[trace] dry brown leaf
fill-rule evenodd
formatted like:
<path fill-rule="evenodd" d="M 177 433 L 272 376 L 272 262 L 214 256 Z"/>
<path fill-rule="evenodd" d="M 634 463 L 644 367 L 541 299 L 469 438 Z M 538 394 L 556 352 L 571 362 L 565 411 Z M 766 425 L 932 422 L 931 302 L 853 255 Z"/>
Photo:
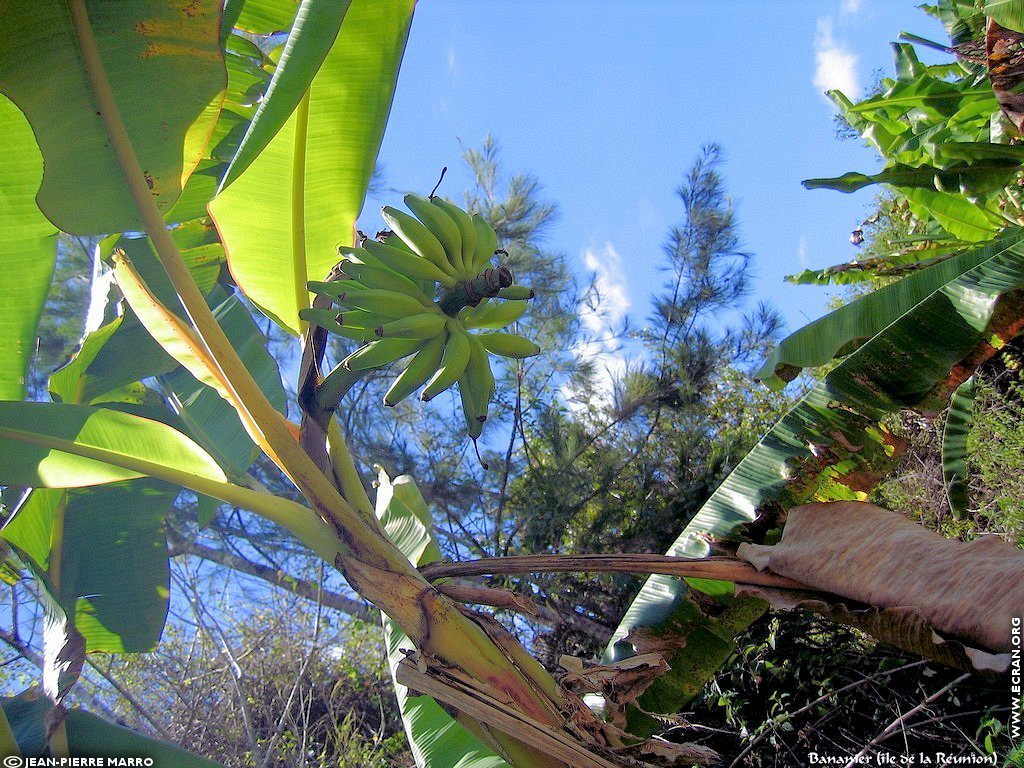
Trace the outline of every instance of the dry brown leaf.
<path fill-rule="evenodd" d="M 471 604 L 489 606 L 508 609 L 524 614 L 537 615 L 537 606 L 530 598 L 509 590 L 456 584 L 439 584 L 434 588 L 456 601 Z"/>
<path fill-rule="evenodd" d="M 968 643 L 999 652 L 1011 650 L 1011 617 L 1024 615 L 1024 552 L 992 535 L 967 543 L 947 539 L 895 513 L 864 502 L 836 502 L 828 504 L 810 504 L 790 510 L 781 543 L 773 546 L 742 544 L 737 555 L 760 568 L 874 607 L 915 609 L 931 627 Z"/>
<path fill-rule="evenodd" d="M 663 766 L 704 765 L 718 761 L 720 757 L 714 750 L 697 744 L 671 742 L 659 737 L 654 737 L 636 745 L 620 750 L 620 754 L 624 754 L 641 758 L 646 764 Z"/>
<path fill-rule="evenodd" d="M 414 662 L 404 658 L 396 668 L 396 680 L 416 692 L 432 696 L 441 705 L 451 707 L 526 744 L 539 748 L 570 765 L 586 768 L 622 768 L 623 763 L 609 759 L 600 753 L 594 745 L 585 743 L 573 734 L 537 721 L 494 696 L 496 689 L 484 686 L 471 678 L 460 676 L 454 671 L 432 668 L 425 672 L 420 670 Z"/>
<path fill-rule="evenodd" d="M 1024 95 L 1021 91 L 1021 85 L 1024 80 L 1024 34 L 1002 27 L 990 18 L 986 36 L 986 48 L 990 77 L 995 95 L 1004 113 L 1019 131 L 1024 127 Z"/>
<path fill-rule="evenodd" d="M 564 655 L 559 659 L 559 665 L 568 672 L 560 678 L 559 683 L 563 688 L 576 694 L 591 693 L 601 693 L 605 699 L 615 705 L 622 705 L 635 700 L 661 675 L 670 668 L 662 655 L 657 653 L 649 653 L 631 657 L 613 665 L 584 664 L 583 660 L 575 657 Z"/>
<path fill-rule="evenodd" d="M 688 638 L 686 634 L 674 632 L 659 632 L 648 627 L 636 626 L 630 630 L 625 639 L 641 654 L 650 655 L 659 655 L 666 659 L 670 659 L 681 649 L 686 646 Z"/>
<path fill-rule="evenodd" d="M 561 728 L 538 722 L 501 700 L 500 691 L 493 686 L 481 683 L 456 669 L 435 666 L 429 659 L 425 659 L 427 670 L 422 670 L 414 659 L 406 657 L 396 668 L 396 680 L 414 691 L 431 696 L 442 706 L 465 714 L 524 743 L 541 749 L 575 768 L 650 768 L 656 765 L 687 765 L 711 763 L 718 758 L 717 752 L 695 745 L 650 745 L 646 741 L 627 747 L 620 746 L 630 737 L 611 724 L 599 721 L 582 702 L 574 697 L 566 701 L 565 720 Z"/>
<path fill-rule="evenodd" d="M 1006 672 L 1010 663 L 1010 653 L 994 654 L 944 638 L 937 634 L 916 609 L 851 606 L 840 600 L 828 600 L 819 594 L 751 587 L 739 585 L 736 594 L 753 596 L 768 601 L 774 610 L 808 610 L 837 622 L 862 630 L 878 640 L 954 668 L 985 673 L 1001 674 Z"/>

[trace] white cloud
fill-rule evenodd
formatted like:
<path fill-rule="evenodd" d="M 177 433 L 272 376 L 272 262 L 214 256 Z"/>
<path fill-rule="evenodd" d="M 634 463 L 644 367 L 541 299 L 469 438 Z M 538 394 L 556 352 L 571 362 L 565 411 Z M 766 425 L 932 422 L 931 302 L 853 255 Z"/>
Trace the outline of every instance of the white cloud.
<path fill-rule="evenodd" d="M 453 46 L 450 46 L 447 53 L 447 63 L 448 73 L 452 75 L 458 74 L 458 63 L 456 54 Z"/>
<path fill-rule="evenodd" d="M 807 269 L 807 259 L 808 241 L 806 235 L 801 235 L 798 242 L 797 255 L 801 269 Z"/>
<path fill-rule="evenodd" d="M 854 15 L 859 14 L 863 7 L 863 0 L 842 0 L 840 13 L 845 16 Z"/>
<path fill-rule="evenodd" d="M 658 213 L 650 197 L 646 195 L 642 195 L 637 201 L 637 219 L 639 231 L 643 234 L 658 232 L 660 237 L 661 230 Z"/>
<path fill-rule="evenodd" d="M 823 17 L 818 19 L 814 44 L 816 53 L 816 67 L 813 79 L 814 86 L 821 92 L 834 89 L 838 89 L 851 98 L 856 98 L 861 93 L 857 73 L 858 57 L 835 38 L 833 18 Z"/>
<path fill-rule="evenodd" d="M 605 340 L 593 340 L 577 345 L 573 350 L 578 359 L 590 361 L 594 366 L 593 390 L 587 392 L 587 397 L 582 401 L 566 397 L 569 407 L 574 410 L 585 408 L 586 401 L 606 408 L 613 403 L 614 383 L 622 377 L 627 368 L 627 360 L 619 344 L 611 345 Z"/>
<path fill-rule="evenodd" d="M 600 250 L 588 249 L 584 252 L 583 259 L 587 269 L 594 273 L 594 300 L 584 304 L 579 311 L 581 321 L 589 333 L 588 340 L 577 345 L 573 350 L 577 358 L 593 362 L 596 371 L 595 392 L 589 393 L 605 404 L 610 404 L 614 381 L 625 371 L 627 362 L 616 333 L 631 306 L 621 257 L 611 243 L 606 243 Z"/>
<path fill-rule="evenodd" d="M 584 254 L 584 262 L 588 270 L 595 274 L 595 287 L 600 300 L 595 307 L 589 308 L 580 314 L 588 328 L 595 332 L 611 327 L 622 321 L 629 309 L 630 303 L 626 288 L 626 279 L 622 270 L 622 259 L 611 243 L 606 243 L 599 253 L 587 248 Z"/>

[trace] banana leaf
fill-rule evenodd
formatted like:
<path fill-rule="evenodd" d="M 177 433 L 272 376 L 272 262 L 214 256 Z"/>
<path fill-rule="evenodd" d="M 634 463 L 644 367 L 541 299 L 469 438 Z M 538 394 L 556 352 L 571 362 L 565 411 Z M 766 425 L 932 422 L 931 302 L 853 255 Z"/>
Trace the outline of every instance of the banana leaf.
<path fill-rule="evenodd" d="M 284 329 L 298 336 L 303 328 L 297 312 L 311 303 L 305 282 L 324 278 L 338 259 L 338 245 L 352 245 L 354 223 L 359 214 L 383 134 L 412 17 L 413 0 L 354 0 L 346 13 L 339 35 L 291 116 L 247 168 L 218 195 L 209 208 L 224 242 L 232 274 L 246 296 Z M 285 85 L 279 93 L 287 97 L 298 85 Z"/>
<path fill-rule="evenodd" d="M 858 345 L 878 334 L 918 304 L 937 292 L 954 294 L 951 298 L 964 302 L 970 301 L 970 284 L 959 280 L 978 267 L 994 260 L 1020 258 L 1024 253 L 1024 229 L 1013 227 L 993 242 L 909 275 L 901 280 L 883 287 L 824 316 L 790 335 L 773 350 L 755 377 L 777 390 L 793 379 L 803 368 L 822 365 L 836 357 L 851 352 Z"/>
<path fill-rule="evenodd" d="M 0 285 L 0 364 L 0 399 L 22 399 L 25 395 L 25 383 L 34 346 L 37 326 L 51 281 L 56 255 L 57 231 L 38 209 L 35 198 L 43 172 L 43 161 L 27 120 L 10 100 L 0 95 L 0 133 L 5 141 L 4 194 L 0 196 L 0 250 L 4 255 L 6 274 Z"/>
<path fill-rule="evenodd" d="M 192 476 L 223 484 L 226 477 L 218 465 L 190 439 L 165 424 L 109 409 L 67 404 L 23 402 L 0 402 L 0 484 L 58 488 L 75 488 L 133 479 L 150 475 L 188 486 Z"/>
<path fill-rule="evenodd" d="M 1002 27 L 1024 33 L 1024 5 L 1018 0 L 985 0 L 984 13 L 998 23 Z"/>
<path fill-rule="evenodd" d="M 968 201 L 963 195 L 916 187 L 900 187 L 899 191 L 907 200 L 914 215 L 923 220 L 933 218 L 948 232 L 955 237 L 970 242 L 985 242 L 992 239 L 1006 222 L 1000 215 L 981 204 Z"/>
<path fill-rule="evenodd" d="M 289 36 L 268 87 L 231 160 L 221 187 L 226 187 L 244 171 L 274 137 L 299 103 L 336 39 L 351 0 L 323 3 L 312 0 L 303 0 L 291 25 Z"/>
<path fill-rule="evenodd" d="M 952 395 L 944 424 L 941 449 L 942 473 L 948 501 L 952 512 L 959 517 L 965 516 L 969 506 L 967 455 L 967 441 L 973 420 L 974 408 L 974 400 L 977 388 L 975 379 L 971 377 L 961 384 Z"/>
<path fill-rule="evenodd" d="M 87 2 L 84 11 L 87 20 L 73 16 L 76 5 L 57 0 L 12 0 L 4 5 L 5 42 L 0 48 L 0 88 L 27 116 L 43 155 L 44 171 L 37 199 L 40 209 L 60 230 L 80 235 L 143 229 L 130 195 L 94 94 L 96 77 L 105 77 L 154 200 L 161 211 L 170 208 L 203 155 L 223 100 L 226 78 L 220 42 L 221 1 L 197 0 L 184 15 L 180 3 L 167 0 L 128 0 L 119 3 Z M 89 59 L 86 53 L 98 38 L 104 42 L 101 63 Z"/>
<path fill-rule="evenodd" d="M 121 652 L 145 652 L 153 649 L 161 636 L 168 607 L 169 585 L 168 555 L 164 535 L 164 519 L 180 489 L 163 483 L 145 479 L 65 492 L 49 488 L 33 489 L 0 531 L 2 537 L 34 560 L 39 569 L 61 576 L 53 581 L 54 594 L 84 639 L 86 651 Z M 51 554 L 58 553 L 59 562 L 51 562 Z"/>
<path fill-rule="evenodd" d="M 83 710 L 72 709 L 66 713 L 65 721 L 70 757 L 95 757 L 100 754 L 111 765 L 119 764 L 130 765 L 129 759 L 150 758 L 155 765 L 183 768 L 221 768 L 221 764 L 188 752 L 174 745 L 148 737 L 107 721 Z M 4 751 L 4 755 L 19 754 L 26 758 L 48 758 L 46 734 L 47 718 L 53 707 L 47 699 L 24 693 L 17 697 L 0 700 L 0 705 L 16 741 L 18 753 Z"/>

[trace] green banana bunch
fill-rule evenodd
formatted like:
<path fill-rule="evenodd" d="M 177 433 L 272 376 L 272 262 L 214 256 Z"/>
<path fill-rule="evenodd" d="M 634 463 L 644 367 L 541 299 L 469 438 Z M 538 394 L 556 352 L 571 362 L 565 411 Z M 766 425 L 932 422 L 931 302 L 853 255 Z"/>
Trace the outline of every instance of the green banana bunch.
<path fill-rule="evenodd" d="M 384 397 L 385 406 L 394 406 L 420 389 L 420 400 L 428 401 L 457 383 L 469 434 L 475 440 L 480 437 L 495 386 L 489 355 L 520 359 L 540 353 L 538 345 L 527 339 L 501 330 L 521 319 L 534 292 L 514 282 L 507 267 L 490 267 L 498 245 L 497 235 L 484 219 L 442 199 L 409 194 L 404 201 L 413 215 L 387 206 L 381 212 L 392 232 L 379 234 L 377 240 L 365 239 L 357 248 L 339 248 L 344 258 L 332 274 L 340 279 L 306 283 L 309 291 L 330 299 L 335 309 L 311 308 L 300 310 L 302 319 L 361 345 L 340 363 L 350 371 L 366 371 L 409 358 Z"/>

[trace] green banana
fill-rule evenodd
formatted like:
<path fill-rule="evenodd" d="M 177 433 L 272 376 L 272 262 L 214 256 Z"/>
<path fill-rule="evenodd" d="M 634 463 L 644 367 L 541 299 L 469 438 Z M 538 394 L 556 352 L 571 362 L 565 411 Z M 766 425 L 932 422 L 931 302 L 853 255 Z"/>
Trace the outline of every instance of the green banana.
<path fill-rule="evenodd" d="M 331 333 L 356 341 L 365 342 L 375 340 L 377 336 L 373 327 L 363 327 L 351 325 L 345 322 L 341 317 L 349 313 L 340 313 L 336 310 L 303 308 L 299 312 L 300 318 L 309 322 L 317 324 Z"/>
<path fill-rule="evenodd" d="M 429 341 L 417 353 L 402 372 L 394 381 L 384 397 L 384 405 L 390 407 L 394 406 L 414 392 L 425 383 L 437 369 L 440 362 L 445 345 L 445 337 L 442 333 Z"/>
<path fill-rule="evenodd" d="M 331 299 L 340 309 L 303 309 L 299 316 L 338 335 L 365 343 L 341 362 L 351 372 L 379 368 L 413 354 L 384 396 L 384 404 L 392 407 L 422 387 L 420 398 L 426 402 L 457 383 L 468 432 L 475 442 L 480 437 L 496 387 L 489 354 L 521 359 L 540 353 L 535 342 L 500 330 L 522 318 L 533 290 L 512 284 L 512 273 L 505 267 L 488 269 L 498 246 L 497 234 L 479 214 L 471 215 L 449 201 L 410 194 L 404 200 L 414 216 L 386 205 L 381 212 L 391 230 L 377 234 L 378 240 L 365 240 L 360 247 L 338 247 L 344 258 L 331 272 L 328 281 L 309 281 L 308 290 Z M 464 308 L 457 317 L 446 316 L 473 298 L 478 305 Z M 484 334 L 469 334 L 468 328 L 492 331 Z M 441 283 L 441 306 L 433 300 Z M 462 281 L 463 292 L 450 290 Z"/>
<path fill-rule="evenodd" d="M 391 320 L 391 319 L 375 313 L 356 309 L 351 309 L 336 313 L 336 320 L 339 324 L 352 328 L 360 328 L 369 330 L 373 330 L 380 325 Z"/>
<path fill-rule="evenodd" d="M 482 434 L 483 420 L 478 419 L 475 415 L 479 409 L 476 403 L 472 385 L 469 380 L 468 376 L 464 375 L 458 379 L 458 386 L 468 434 L 474 440 L 478 439 Z"/>
<path fill-rule="evenodd" d="M 359 282 L 368 288 L 389 290 L 403 293 L 416 299 L 428 308 L 433 306 L 432 298 L 426 296 L 416 283 L 386 267 L 347 260 L 342 263 L 342 270 L 349 279 Z"/>
<path fill-rule="evenodd" d="M 473 420 L 481 424 L 487 419 L 488 406 L 495 392 L 495 380 L 491 370 L 487 352 L 474 335 L 466 334 L 470 344 L 470 353 L 466 369 L 459 381 L 464 407 L 468 398 L 471 406 L 470 412 L 465 414 L 467 425 L 471 425 Z"/>
<path fill-rule="evenodd" d="M 356 350 L 342 361 L 342 366 L 351 371 L 361 371 L 380 367 L 409 355 L 421 348 L 426 342 L 421 339 L 396 339 L 388 338 L 375 341 Z"/>
<path fill-rule="evenodd" d="M 518 285 L 513 285 L 500 289 L 497 294 L 497 297 L 510 300 L 528 300 L 534 298 L 535 294 L 533 290 L 526 286 Z"/>
<path fill-rule="evenodd" d="M 382 210 L 382 216 L 395 233 L 420 256 L 455 278 L 455 272 L 448 260 L 444 247 L 435 235 L 422 223 L 414 217 L 389 206 L 385 206 Z"/>
<path fill-rule="evenodd" d="M 477 238 L 472 265 L 472 270 L 474 275 L 480 272 L 493 257 L 498 245 L 497 236 L 494 230 L 480 214 L 473 214 L 472 219 L 477 234 Z"/>
<path fill-rule="evenodd" d="M 361 247 L 352 247 L 343 245 L 337 247 L 337 251 L 342 257 L 350 259 L 354 258 L 360 260 L 362 260 L 365 255 L 365 249 Z"/>
<path fill-rule="evenodd" d="M 436 266 L 431 262 L 411 252 L 372 240 L 367 240 L 363 248 L 369 256 L 400 275 L 417 280 L 429 280 L 439 282 L 447 287 L 452 287 L 457 283 L 456 279 Z M 400 238 L 396 237 L 393 239 L 400 242 Z"/>
<path fill-rule="evenodd" d="M 378 289 L 364 289 L 342 292 L 335 299 L 336 303 L 343 306 L 375 313 L 391 318 L 400 318 L 405 316 L 423 313 L 425 308 L 423 302 L 406 294 L 390 290 Z"/>
<path fill-rule="evenodd" d="M 337 297 L 347 292 L 353 292 L 366 290 L 366 287 L 356 281 L 345 279 L 331 281 L 307 281 L 307 288 L 310 292 L 329 297 L 336 300 Z"/>
<path fill-rule="evenodd" d="M 438 369 L 428 381 L 420 396 L 425 403 L 450 387 L 463 375 L 468 364 L 470 355 L 470 341 L 465 331 L 458 327 L 455 321 L 448 321 L 448 337 Z"/>
<path fill-rule="evenodd" d="M 536 355 L 541 351 L 539 346 L 531 340 L 512 334 L 500 332 L 491 332 L 474 336 L 487 351 L 505 357 L 520 359 Z"/>
<path fill-rule="evenodd" d="M 475 276 L 472 269 L 477 238 L 476 228 L 469 214 L 461 208 L 439 197 L 433 197 L 430 202 L 446 213 L 456 225 L 460 233 L 462 246 L 461 258 L 462 270 L 459 276 L 464 279 L 470 279 Z"/>
<path fill-rule="evenodd" d="M 384 230 L 377 234 L 378 241 L 398 250 L 415 255 L 422 259 L 399 235 L 392 231 L 388 230 Z"/>
<path fill-rule="evenodd" d="M 510 301 L 498 302 L 486 300 L 480 304 L 466 312 L 463 322 L 467 328 L 476 329 L 501 329 L 520 319 L 528 307 L 528 301 Z"/>
<path fill-rule="evenodd" d="M 405 204 L 437 239 L 444 249 L 447 260 L 458 277 L 464 270 L 462 258 L 462 242 L 461 233 L 455 222 L 442 210 L 431 204 L 430 200 L 414 194 L 409 194 L 404 197 Z"/>
<path fill-rule="evenodd" d="M 376 327 L 375 332 L 378 337 L 389 338 L 428 339 L 443 334 L 446 322 L 446 316 L 436 311 L 406 316 L 383 324 Z"/>

